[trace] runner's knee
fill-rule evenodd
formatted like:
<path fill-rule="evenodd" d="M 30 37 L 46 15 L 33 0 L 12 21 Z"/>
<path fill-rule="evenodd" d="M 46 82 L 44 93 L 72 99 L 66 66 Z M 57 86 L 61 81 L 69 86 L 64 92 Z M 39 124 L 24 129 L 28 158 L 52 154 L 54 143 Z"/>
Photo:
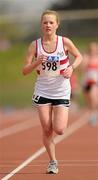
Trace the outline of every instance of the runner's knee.
<path fill-rule="evenodd" d="M 61 135 L 63 135 L 65 131 L 65 128 L 55 128 L 54 130 L 56 134 Z"/>

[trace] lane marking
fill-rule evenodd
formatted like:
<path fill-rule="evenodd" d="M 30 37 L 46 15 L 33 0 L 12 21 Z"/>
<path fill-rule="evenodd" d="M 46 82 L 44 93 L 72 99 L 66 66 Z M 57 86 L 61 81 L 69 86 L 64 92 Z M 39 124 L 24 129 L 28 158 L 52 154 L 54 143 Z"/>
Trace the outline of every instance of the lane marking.
<path fill-rule="evenodd" d="M 38 151 L 37 151 L 30 157 L 26 160 L 20 165 L 6 176 L 1 179 L 2 180 L 8 180 L 9 179 L 18 172 L 30 163 L 35 159 L 45 152 L 46 151 L 45 147 L 40 148 Z"/>
<path fill-rule="evenodd" d="M 18 133 L 19 132 L 21 132 L 28 129 L 38 125 L 39 124 L 40 124 L 38 120 L 35 121 L 35 122 L 31 119 L 29 120 L 25 120 L 27 121 L 23 122 L 13 125 L 10 127 L 6 128 L 2 130 L 0 130 L 0 139 L 7 136 Z"/>
<path fill-rule="evenodd" d="M 88 112 L 86 113 L 78 120 L 70 125 L 66 130 L 66 133 L 65 131 L 64 135 L 61 136 L 57 135 L 54 139 L 54 140 L 56 144 L 60 142 L 64 139 L 65 139 L 70 135 L 80 128 L 87 124 L 87 123 L 89 120 L 89 114 Z M 15 169 L 12 171 L 7 175 L 0 180 L 8 180 L 17 173 L 29 164 L 34 160 L 44 153 L 46 151 L 45 147 L 42 147 L 26 160 Z"/>

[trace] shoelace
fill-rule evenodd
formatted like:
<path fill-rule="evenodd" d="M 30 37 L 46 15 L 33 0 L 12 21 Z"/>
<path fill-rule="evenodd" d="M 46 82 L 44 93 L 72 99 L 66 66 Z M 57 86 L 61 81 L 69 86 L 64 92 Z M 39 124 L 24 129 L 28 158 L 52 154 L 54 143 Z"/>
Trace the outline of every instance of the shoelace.
<path fill-rule="evenodd" d="M 57 166 L 57 162 L 53 161 L 50 161 L 49 163 L 49 167 L 51 167 L 51 165 Z"/>

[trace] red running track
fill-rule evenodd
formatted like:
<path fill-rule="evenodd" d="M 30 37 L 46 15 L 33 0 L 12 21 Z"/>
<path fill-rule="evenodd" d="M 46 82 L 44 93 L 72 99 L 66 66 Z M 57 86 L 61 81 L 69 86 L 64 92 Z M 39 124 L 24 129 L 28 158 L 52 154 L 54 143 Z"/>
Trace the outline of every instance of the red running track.
<path fill-rule="evenodd" d="M 48 162 L 49 161 L 47 153 L 44 150 L 41 137 L 42 133 L 37 113 L 35 109 L 31 110 L 32 109 L 22 110 L 15 110 L 11 112 L 0 111 L 0 170 L 0 179 L 3 180 L 9 180 L 7 179 L 16 180 L 49 180 L 50 178 L 54 180 L 94 180 L 98 180 L 98 126 L 93 127 L 88 123 L 86 121 L 88 117 L 85 110 L 79 110 L 78 113 L 70 113 L 68 127 L 62 140 L 60 140 L 61 136 L 57 137 L 56 153 L 59 163 L 59 173 L 56 175 L 50 175 L 45 173 Z M 27 161 L 30 157 L 30 163 L 27 163 Z M 37 157 L 35 155 L 36 152 L 38 152 Z M 20 164 L 22 166 L 19 171 Z M 12 170 L 16 171 L 14 173 L 10 173 L 14 171 Z M 26 161 L 27 165 L 24 165 Z M 41 146 L 43 148 L 40 150 Z"/>

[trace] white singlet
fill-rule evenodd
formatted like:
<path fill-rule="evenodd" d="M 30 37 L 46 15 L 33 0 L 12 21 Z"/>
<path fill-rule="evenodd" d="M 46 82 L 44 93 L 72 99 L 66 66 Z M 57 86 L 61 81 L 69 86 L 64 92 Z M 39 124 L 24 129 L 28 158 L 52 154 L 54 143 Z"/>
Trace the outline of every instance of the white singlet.
<path fill-rule="evenodd" d="M 57 36 L 57 39 L 56 48 L 54 52 L 49 53 L 44 49 L 41 38 L 36 40 L 37 57 L 42 54 L 46 56 L 47 56 L 47 61 L 43 62 L 42 64 L 38 66 L 37 71 L 39 75 L 38 74 L 37 80 L 35 84 L 35 88 L 34 93 L 35 96 L 41 96 L 46 98 L 55 99 L 66 99 L 70 100 L 71 88 L 70 84 L 70 80 L 63 77 L 62 72 L 63 74 L 63 72 L 69 64 L 69 59 L 68 52 L 64 50 L 63 36 Z"/>

